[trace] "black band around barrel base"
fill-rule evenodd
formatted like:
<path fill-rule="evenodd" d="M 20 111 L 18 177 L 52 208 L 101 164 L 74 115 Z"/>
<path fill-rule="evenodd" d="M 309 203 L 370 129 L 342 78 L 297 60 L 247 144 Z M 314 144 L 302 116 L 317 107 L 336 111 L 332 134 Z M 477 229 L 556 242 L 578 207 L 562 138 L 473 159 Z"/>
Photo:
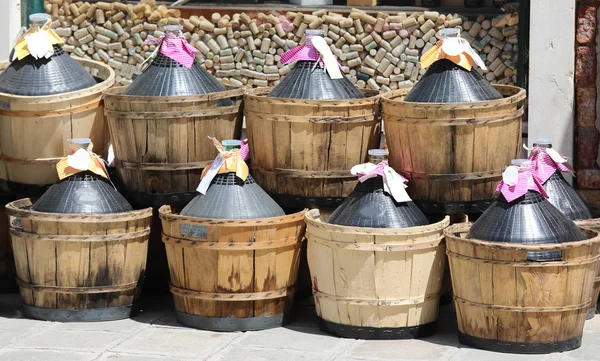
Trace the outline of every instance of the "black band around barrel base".
<path fill-rule="evenodd" d="M 138 308 L 131 305 L 127 306 L 115 307 L 96 309 L 69 310 L 63 309 L 41 308 L 28 305 L 23 305 L 23 314 L 29 318 L 47 321 L 68 322 L 110 321 L 123 319 L 135 316 L 139 312 Z"/>
<path fill-rule="evenodd" d="M 186 205 L 195 197 L 200 194 L 197 192 L 165 193 L 146 193 L 140 192 L 122 191 L 123 194 L 127 200 L 131 202 L 134 206 L 145 207 L 159 207 L 163 205 L 168 205 L 182 207 Z"/>
<path fill-rule="evenodd" d="M 511 342 L 480 338 L 472 336 L 459 332 L 458 334 L 459 342 L 470 347 L 497 352 L 521 354 L 544 354 L 572 350 L 580 347 L 582 338 L 578 337 L 566 340 L 553 342 Z"/>
<path fill-rule="evenodd" d="M 416 205 L 426 214 L 432 215 L 439 214 L 445 214 L 443 215 L 459 213 L 473 214 L 482 213 L 495 202 L 495 199 L 482 199 L 484 200 L 466 201 L 449 201 L 445 202 L 433 201 L 413 200 Z"/>
<path fill-rule="evenodd" d="M 379 328 L 375 327 L 353 326 L 340 324 L 332 322 L 319 318 L 319 326 L 322 331 L 339 337 L 369 340 L 404 339 L 411 339 L 427 337 L 433 335 L 437 328 L 437 321 L 421 325 L 405 327 L 399 327 L 393 328 L 383 327 Z"/>
<path fill-rule="evenodd" d="M 337 208 L 343 201 L 346 197 L 308 197 L 291 195 L 283 194 L 278 194 L 268 193 L 282 208 L 292 209 L 317 208 Z"/>
<path fill-rule="evenodd" d="M 194 315 L 178 311 L 176 313 L 177 319 L 180 323 L 186 326 L 198 329 L 223 332 L 248 331 L 255 331 L 284 326 L 290 321 L 290 314 L 289 312 L 272 316 L 264 316 L 243 318 L 227 317 L 223 318 L 215 317 L 207 317 L 198 315 Z"/>

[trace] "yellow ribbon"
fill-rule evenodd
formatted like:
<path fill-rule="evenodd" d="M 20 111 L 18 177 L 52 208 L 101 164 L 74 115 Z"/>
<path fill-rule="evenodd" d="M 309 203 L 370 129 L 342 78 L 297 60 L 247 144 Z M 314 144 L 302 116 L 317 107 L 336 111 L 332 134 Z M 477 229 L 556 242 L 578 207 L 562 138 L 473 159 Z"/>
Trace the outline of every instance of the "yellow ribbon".
<path fill-rule="evenodd" d="M 437 61 L 443 59 L 447 59 L 464 68 L 469 71 L 471 70 L 473 65 L 475 61 L 470 55 L 465 52 L 463 52 L 457 55 L 449 55 L 445 53 L 442 49 L 442 45 L 443 41 L 438 41 L 435 46 L 434 46 L 424 53 L 422 55 L 420 60 L 422 68 L 427 68 Z"/>
<path fill-rule="evenodd" d="M 107 179 L 109 179 L 108 173 L 105 167 L 104 162 L 99 156 L 92 152 L 93 147 L 93 143 L 90 142 L 89 146 L 85 149 L 79 148 L 79 146 L 73 142 L 67 141 L 71 150 L 69 154 L 58 162 L 56 166 L 58 175 L 60 180 L 64 179 L 75 174 L 89 170 L 94 173 Z M 87 152 L 89 159 L 87 160 L 87 164 L 82 167 L 74 168 L 69 163 L 73 164 L 74 157 L 79 157 L 82 153 L 81 152 L 76 156 L 74 155 L 79 151 L 83 151 Z"/>
<path fill-rule="evenodd" d="M 234 149 L 227 151 L 219 141 L 215 138 L 209 137 L 219 152 L 224 161 L 217 173 L 218 174 L 233 172 L 235 172 L 236 176 L 245 181 L 249 174 L 249 170 L 247 165 L 240 154 L 240 149 Z M 201 178 L 202 179 L 211 167 L 212 163 L 203 169 L 202 173 Z"/>
<path fill-rule="evenodd" d="M 53 45 L 59 44 L 59 45 L 64 43 L 61 37 L 56 34 L 53 29 L 50 28 L 50 20 L 41 28 L 30 28 L 23 34 L 19 38 L 16 42 L 16 44 L 14 47 L 14 55 L 12 60 L 16 59 L 20 60 L 31 54 L 30 53 L 25 36 L 39 31 L 43 31 L 47 34 L 48 48 L 48 52 L 53 52 Z"/>

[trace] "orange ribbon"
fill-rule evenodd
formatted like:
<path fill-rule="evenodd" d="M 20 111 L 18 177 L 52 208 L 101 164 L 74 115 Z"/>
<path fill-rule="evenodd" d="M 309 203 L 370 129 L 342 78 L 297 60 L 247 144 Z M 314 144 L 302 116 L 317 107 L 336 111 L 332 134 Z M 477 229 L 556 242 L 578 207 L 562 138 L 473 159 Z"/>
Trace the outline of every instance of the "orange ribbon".
<path fill-rule="evenodd" d="M 224 161 L 217 173 L 218 174 L 233 172 L 235 172 L 237 177 L 245 181 L 249 174 L 249 170 L 247 165 L 243 159 L 242 155 L 240 153 L 240 149 L 237 148 L 227 151 L 219 141 L 215 138 L 209 137 L 219 152 Z M 203 173 L 202 171 L 201 179 L 203 178 L 211 167 L 214 162 L 214 160 L 211 164 L 204 168 Z"/>
<path fill-rule="evenodd" d="M 58 162 L 56 166 L 58 175 L 60 180 L 64 179 L 75 174 L 86 171 L 90 171 L 109 180 L 109 177 L 104 162 L 99 156 L 92 152 L 93 147 L 93 143 L 90 143 L 86 149 L 81 148 L 76 144 L 70 141 L 67 141 L 71 150 L 69 154 Z"/>

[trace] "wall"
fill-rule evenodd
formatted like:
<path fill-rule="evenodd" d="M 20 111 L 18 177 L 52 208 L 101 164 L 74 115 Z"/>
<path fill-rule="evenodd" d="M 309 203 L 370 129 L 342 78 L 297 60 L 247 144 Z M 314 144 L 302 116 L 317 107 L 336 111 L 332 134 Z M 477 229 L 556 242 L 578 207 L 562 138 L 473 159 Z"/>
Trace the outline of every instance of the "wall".
<path fill-rule="evenodd" d="M 597 78 L 597 52 L 600 48 L 597 45 L 598 41 L 597 37 L 598 9 L 600 1 L 586 0 L 579 0 L 577 3 L 575 47 L 576 55 L 575 81 L 576 91 L 576 130 L 575 134 L 576 144 L 576 182 L 580 193 L 587 202 L 596 207 L 600 207 L 600 171 L 598 161 L 598 147 L 600 140 L 600 122 L 596 119 L 600 106 L 600 101 L 597 96 L 597 92 L 600 82 Z"/>
<path fill-rule="evenodd" d="M 2 4 L 0 8 L 0 60 L 7 59 L 9 55 L 10 48 L 20 28 L 20 0 L 0 0 Z"/>

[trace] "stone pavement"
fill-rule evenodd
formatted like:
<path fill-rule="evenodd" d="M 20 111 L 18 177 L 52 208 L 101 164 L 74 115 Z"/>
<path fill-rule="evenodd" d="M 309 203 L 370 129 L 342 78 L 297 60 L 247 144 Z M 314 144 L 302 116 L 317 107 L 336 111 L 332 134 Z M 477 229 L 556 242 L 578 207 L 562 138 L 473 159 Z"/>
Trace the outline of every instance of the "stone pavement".
<path fill-rule="evenodd" d="M 569 352 L 546 355 L 513 355 L 487 352 L 468 348 L 460 345 L 456 337 L 456 324 L 452 307 L 443 306 L 440 316 L 440 329 L 435 336 L 420 340 L 368 341 L 337 338 L 320 333 L 316 325 L 316 317 L 310 302 L 300 302 L 295 313 L 296 319 L 287 327 L 255 332 L 218 333 L 188 329 L 177 324 L 170 299 L 166 297 L 146 299 L 143 312 L 133 319 L 109 322 L 89 323 L 59 323 L 23 319 L 19 311 L 20 302 L 17 294 L 0 295 L 0 361 L 7 361 L 243 361 L 380 361 L 403 360 L 493 361 L 508 360 L 513 361 L 530 360 L 553 361 L 600 360 L 600 315 L 586 322 L 583 345 L 580 349 Z"/>

